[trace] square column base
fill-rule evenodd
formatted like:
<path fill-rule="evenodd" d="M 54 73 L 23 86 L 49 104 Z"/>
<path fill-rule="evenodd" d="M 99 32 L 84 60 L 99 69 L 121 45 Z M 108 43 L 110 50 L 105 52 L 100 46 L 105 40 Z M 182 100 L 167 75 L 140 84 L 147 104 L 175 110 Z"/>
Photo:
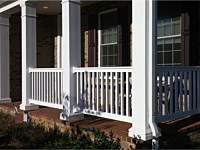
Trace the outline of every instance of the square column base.
<path fill-rule="evenodd" d="M 21 110 L 26 111 L 34 110 L 39 109 L 39 106 L 30 104 L 31 105 L 27 105 L 21 104 L 20 107 Z"/>
<path fill-rule="evenodd" d="M 11 98 L 4 98 L 0 99 L 0 104 L 7 103 L 11 103 Z"/>
<path fill-rule="evenodd" d="M 129 129 L 128 136 L 131 137 L 139 139 L 146 141 L 152 139 L 153 137 L 152 132 L 150 128 L 145 130 L 146 129 L 143 129 L 139 128 L 141 129 L 138 128 L 132 127 Z"/>
<path fill-rule="evenodd" d="M 63 113 L 61 113 L 60 116 L 60 120 L 71 122 L 78 121 L 79 120 L 83 120 L 84 118 L 84 114 L 80 113 L 77 113 L 71 114 L 67 117 L 68 116 L 63 116 Z"/>

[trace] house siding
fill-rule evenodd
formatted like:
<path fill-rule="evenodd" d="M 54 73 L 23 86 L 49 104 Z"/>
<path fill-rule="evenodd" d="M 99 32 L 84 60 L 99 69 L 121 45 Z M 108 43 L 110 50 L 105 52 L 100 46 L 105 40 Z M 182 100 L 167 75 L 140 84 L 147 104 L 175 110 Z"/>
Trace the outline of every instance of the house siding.
<path fill-rule="evenodd" d="M 13 15 L 10 18 L 10 70 L 10 98 L 11 96 L 13 102 L 14 101 L 21 100 L 22 86 L 22 82 L 21 67 L 22 63 L 21 48 L 21 15 L 22 14 L 18 13 Z M 54 49 L 56 49 L 56 42 L 54 42 L 55 36 L 57 31 L 56 24 L 56 16 L 46 16 L 38 15 L 37 18 L 37 67 L 44 68 L 50 68 L 54 67 Z"/>
<path fill-rule="evenodd" d="M 88 32 L 89 28 L 88 24 L 89 20 L 88 21 L 89 16 L 97 14 L 100 12 L 115 8 L 124 7 L 122 6 L 127 6 L 128 10 L 128 17 L 129 31 L 130 31 L 131 25 L 132 20 L 131 19 L 131 11 L 132 7 L 131 2 L 126 1 L 126 2 L 119 1 L 117 2 L 98 2 L 94 4 L 87 6 L 82 7 L 81 10 L 81 36 L 82 58 L 82 66 L 84 67 L 88 67 L 88 56 L 89 58 L 88 51 Z M 131 60 L 132 52 L 130 46 L 131 40 L 133 39 L 129 38 L 128 41 L 129 41 L 128 46 L 129 44 L 128 48 L 130 52 L 128 58 L 130 60 L 130 64 L 132 64 L 132 58 Z M 98 61 L 98 57 L 96 59 L 97 63 Z M 131 32 L 130 32 L 130 36 L 128 37 L 131 37 Z"/>
<path fill-rule="evenodd" d="M 21 71 L 22 73 L 21 66 L 22 59 L 21 52 L 21 21 L 20 14 L 15 14 L 10 17 L 10 95 L 12 99 L 12 101 L 21 100 L 22 86 L 22 78 Z"/>
<path fill-rule="evenodd" d="M 57 31 L 57 27 L 56 26 L 57 20 L 56 16 L 53 16 L 39 15 L 37 19 L 37 67 L 40 68 L 53 68 L 54 66 L 54 50 L 57 43 L 54 42 L 56 41 L 55 39 Z"/>

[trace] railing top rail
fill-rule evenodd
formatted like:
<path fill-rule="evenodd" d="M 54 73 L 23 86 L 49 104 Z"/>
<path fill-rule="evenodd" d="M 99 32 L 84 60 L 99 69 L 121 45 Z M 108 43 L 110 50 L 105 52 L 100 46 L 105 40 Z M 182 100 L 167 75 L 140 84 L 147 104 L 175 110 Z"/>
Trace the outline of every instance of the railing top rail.
<path fill-rule="evenodd" d="M 157 66 L 157 71 L 195 71 L 200 70 L 200 66 Z"/>
<path fill-rule="evenodd" d="M 62 68 L 29 68 L 29 72 L 63 72 Z"/>
<path fill-rule="evenodd" d="M 125 66 L 123 67 L 73 67 L 73 73 L 82 72 L 132 72 L 132 67 L 130 66 Z"/>

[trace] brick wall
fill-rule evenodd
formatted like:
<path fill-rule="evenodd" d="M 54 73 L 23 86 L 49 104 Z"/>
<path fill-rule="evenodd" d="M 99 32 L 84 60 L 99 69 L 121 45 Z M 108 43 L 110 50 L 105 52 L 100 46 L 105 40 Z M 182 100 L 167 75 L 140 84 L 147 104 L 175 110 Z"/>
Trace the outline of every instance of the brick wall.
<path fill-rule="evenodd" d="M 125 2 L 120 1 L 110 2 L 112 1 L 105 2 L 99 2 L 91 5 L 85 6 L 81 8 L 81 38 L 82 56 L 82 66 L 88 67 L 88 16 L 95 14 L 98 14 L 100 12 L 115 8 L 121 7 L 124 6 L 128 6 L 128 11 L 129 11 L 128 15 L 129 21 L 129 26 L 131 29 L 131 8 L 131 2 L 129 1 L 123 1 Z M 133 56 L 131 54 L 131 52 L 132 54 L 129 43 L 130 55 L 129 57 Z M 130 58 L 130 64 L 132 64 L 131 60 L 133 60 Z M 132 39 L 130 37 L 130 43 Z M 130 34 L 131 36 L 131 33 Z"/>
<path fill-rule="evenodd" d="M 57 29 L 56 24 L 57 20 L 56 16 L 49 16 L 39 15 L 37 18 L 37 67 L 42 68 L 53 68 L 54 66 L 54 41 L 55 43 L 54 39 L 56 35 Z"/>
<path fill-rule="evenodd" d="M 18 13 L 13 15 L 10 18 L 10 95 L 13 101 L 20 100 L 21 100 L 21 90 L 22 86 L 21 84 L 22 80 L 21 73 L 21 15 L 22 14 Z M 54 39 L 56 35 L 57 30 L 56 23 L 56 16 L 46 16 L 38 15 L 37 20 L 37 67 L 43 67 L 47 68 L 54 67 L 54 46 L 55 44 Z"/>
<path fill-rule="evenodd" d="M 10 95 L 13 101 L 20 100 L 21 100 L 21 85 L 22 80 L 21 73 L 21 19 L 20 14 L 15 14 L 10 17 Z"/>

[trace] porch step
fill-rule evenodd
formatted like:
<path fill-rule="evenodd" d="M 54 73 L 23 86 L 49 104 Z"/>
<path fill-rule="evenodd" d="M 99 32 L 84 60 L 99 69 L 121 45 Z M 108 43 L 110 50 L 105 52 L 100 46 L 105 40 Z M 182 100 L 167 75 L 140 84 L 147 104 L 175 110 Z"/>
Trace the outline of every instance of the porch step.
<path fill-rule="evenodd" d="M 160 143 L 162 144 L 162 148 L 167 149 L 172 148 L 177 149 L 175 148 L 183 149 L 181 148 L 188 149 L 194 149 L 195 147 L 195 142 L 200 144 L 200 116 L 199 114 L 197 115 L 189 116 L 178 119 L 163 122 L 159 124 L 160 129 L 161 127 L 162 136 L 160 139 Z M 174 147 L 169 147 L 172 146 Z M 190 147 L 193 146 L 194 146 L 194 147 Z M 193 143 L 194 145 L 192 145 Z"/>

